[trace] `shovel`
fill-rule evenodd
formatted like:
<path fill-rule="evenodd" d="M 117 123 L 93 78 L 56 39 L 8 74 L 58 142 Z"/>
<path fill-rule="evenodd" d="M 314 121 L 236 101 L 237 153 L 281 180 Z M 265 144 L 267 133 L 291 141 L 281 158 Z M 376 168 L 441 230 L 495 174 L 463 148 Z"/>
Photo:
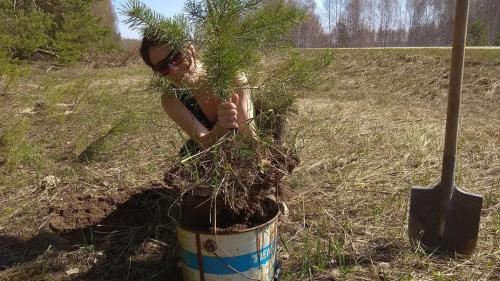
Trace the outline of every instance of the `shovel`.
<path fill-rule="evenodd" d="M 411 191 L 409 218 L 409 236 L 413 244 L 421 244 L 425 250 L 443 250 L 462 255 L 471 255 L 476 245 L 478 234 L 483 197 L 478 195 L 465 192 L 455 186 L 454 180 L 460 99 L 460 95 L 462 88 L 462 82 L 465 47 L 465 38 L 467 27 L 467 19 L 469 4 L 469 0 L 457 0 L 455 18 L 452 52 L 452 62 L 450 74 L 450 83 L 448 101 L 445 142 L 441 180 L 439 184 L 431 188 L 413 187 Z"/>

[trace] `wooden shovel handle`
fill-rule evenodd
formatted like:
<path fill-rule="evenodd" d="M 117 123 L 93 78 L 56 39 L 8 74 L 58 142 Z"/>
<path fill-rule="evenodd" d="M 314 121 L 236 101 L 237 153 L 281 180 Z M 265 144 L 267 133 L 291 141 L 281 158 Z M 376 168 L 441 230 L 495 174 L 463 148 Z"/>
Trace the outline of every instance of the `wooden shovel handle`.
<path fill-rule="evenodd" d="M 441 199 L 448 201 L 451 195 L 451 191 L 454 184 L 456 154 L 457 146 L 458 125 L 460 102 L 460 96 L 462 89 L 462 84 L 466 38 L 469 4 L 469 0 L 457 0 L 456 5 L 451 64 L 447 114 L 445 142 L 440 190 L 442 195 Z"/>

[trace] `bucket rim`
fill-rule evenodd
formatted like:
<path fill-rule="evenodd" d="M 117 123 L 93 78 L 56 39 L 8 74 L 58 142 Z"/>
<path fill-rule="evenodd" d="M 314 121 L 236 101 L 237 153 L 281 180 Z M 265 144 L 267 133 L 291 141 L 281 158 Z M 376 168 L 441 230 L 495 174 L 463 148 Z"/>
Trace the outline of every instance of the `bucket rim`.
<path fill-rule="evenodd" d="M 236 230 L 218 233 L 216 233 L 208 231 L 202 231 L 187 227 L 184 227 L 177 223 L 176 228 L 189 232 L 197 234 L 210 235 L 214 235 L 221 236 L 239 234 L 253 231 L 255 230 L 266 226 L 278 220 L 278 218 L 281 213 L 281 212 L 278 206 L 278 203 L 276 203 L 277 211 L 276 213 L 271 219 L 264 223 L 247 229 L 241 230 Z"/>

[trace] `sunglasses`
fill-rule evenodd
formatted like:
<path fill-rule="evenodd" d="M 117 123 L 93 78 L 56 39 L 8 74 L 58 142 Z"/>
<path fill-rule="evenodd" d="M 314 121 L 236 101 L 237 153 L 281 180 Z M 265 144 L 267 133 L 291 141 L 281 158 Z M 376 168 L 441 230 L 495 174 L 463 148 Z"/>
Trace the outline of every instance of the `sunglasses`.
<path fill-rule="evenodd" d="M 183 57 L 181 52 L 176 50 L 171 50 L 166 57 L 157 63 L 152 67 L 154 71 L 161 74 L 162 75 L 168 75 L 170 71 L 170 69 L 169 65 L 172 64 L 179 64 L 181 61 Z"/>

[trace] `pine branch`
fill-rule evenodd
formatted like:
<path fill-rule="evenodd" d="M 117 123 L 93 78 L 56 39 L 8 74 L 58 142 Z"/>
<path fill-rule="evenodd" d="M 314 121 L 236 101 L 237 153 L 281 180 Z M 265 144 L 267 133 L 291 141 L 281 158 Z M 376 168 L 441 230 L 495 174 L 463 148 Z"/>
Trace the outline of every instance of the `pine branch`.
<path fill-rule="evenodd" d="M 151 40 L 161 42 L 169 45 L 177 49 L 181 49 L 184 43 L 188 38 L 187 23 L 182 16 L 178 16 L 171 18 L 167 18 L 160 14 L 154 11 L 138 0 L 128 0 L 118 11 L 127 18 L 123 21 L 131 28 L 141 32 L 143 36 Z"/>
<path fill-rule="evenodd" d="M 289 17 L 276 22 L 271 22 L 264 24 L 260 26 L 257 26 L 252 29 L 248 30 L 243 30 L 242 32 L 235 34 L 235 38 L 240 39 L 248 38 L 252 38 L 253 37 L 241 36 L 242 35 L 243 35 L 260 32 L 265 31 L 265 29 L 270 28 L 274 28 L 275 31 L 282 31 L 276 25 L 280 24 L 289 23 L 296 23 L 296 21 L 297 17 L 293 15 L 289 16 Z"/>
<path fill-rule="evenodd" d="M 191 19 L 193 21 L 196 23 L 200 23 L 204 21 L 206 19 L 208 12 L 205 8 L 203 4 L 198 2 L 195 0 L 188 0 L 185 4 L 184 10 L 187 12 Z"/>
<path fill-rule="evenodd" d="M 247 2 L 242 5 L 237 9 L 234 12 L 233 10 L 233 14 L 242 14 L 246 11 L 249 10 L 251 11 L 256 9 L 258 5 L 266 1 L 270 1 L 268 0 L 248 0 L 248 2 Z"/>
<path fill-rule="evenodd" d="M 159 22 L 160 22 L 166 19 L 163 16 L 153 11 L 141 2 L 137 0 L 129 0 L 118 10 L 122 15 L 126 16 L 124 23 L 128 25 L 132 29 L 144 32 L 147 28 L 151 31 L 159 32 Z"/>
<path fill-rule="evenodd" d="M 244 35 L 248 33 L 255 33 L 254 36 L 261 37 L 266 34 L 266 28 L 270 28 L 274 30 L 273 37 L 281 35 L 287 36 L 291 27 L 303 20 L 305 16 L 305 10 L 290 7 L 283 2 L 269 4 L 265 7 L 258 11 L 253 15 L 246 18 L 242 24 L 242 31 L 234 36 Z M 272 41 L 272 38 L 265 38 L 268 40 Z"/>
<path fill-rule="evenodd" d="M 222 100 L 227 100 L 231 91 L 234 87 L 234 82 L 238 73 L 244 70 L 255 71 L 255 66 L 261 59 L 264 50 L 271 50 L 281 46 L 288 38 L 291 28 L 305 17 L 305 10 L 283 0 L 187 0 L 185 7 L 188 18 L 195 27 L 195 33 L 203 46 L 201 50 L 203 63 L 207 74 L 207 82 L 213 87 L 215 96 Z M 129 0 L 121 12 L 127 16 L 126 24 L 135 29 L 142 31 L 145 36 L 154 40 L 158 40 L 180 48 L 183 41 L 187 36 L 187 23 L 179 18 L 167 18 L 151 10 L 138 0 Z M 319 66 L 317 62 L 307 61 L 297 61 L 295 56 L 291 56 L 286 64 L 268 74 L 263 82 L 267 86 L 264 91 L 269 97 L 269 101 L 276 100 L 287 109 L 293 102 L 294 98 L 289 93 L 296 92 L 302 87 L 308 87 L 315 71 L 308 71 L 314 66 Z M 156 80 L 152 88 L 173 94 L 171 86 Z M 291 91 L 283 94 L 281 84 L 287 84 Z"/>

